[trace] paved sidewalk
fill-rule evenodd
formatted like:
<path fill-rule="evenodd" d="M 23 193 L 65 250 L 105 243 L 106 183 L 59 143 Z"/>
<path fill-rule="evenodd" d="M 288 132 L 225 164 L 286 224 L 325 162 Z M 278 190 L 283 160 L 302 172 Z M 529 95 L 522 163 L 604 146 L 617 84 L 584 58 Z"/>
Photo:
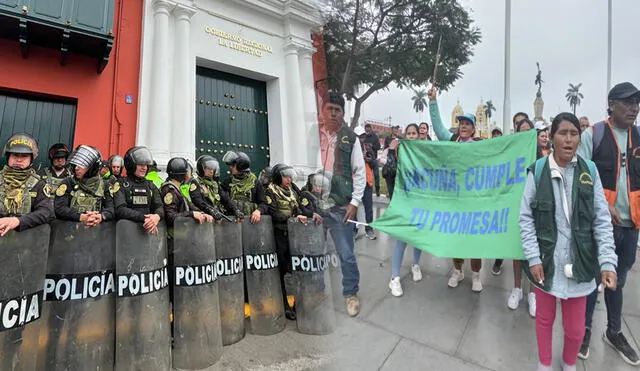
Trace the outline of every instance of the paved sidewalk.
<path fill-rule="evenodd" d="M 339 327 L 329 336 L 308 336 L 297 333 L 294 322 L 289 321 L 287 329 L 280 334 L 269 337 L 248 336 L 238 343 L 225 348 L 222 360 L 211 370 L 409 370 L 466 371 L 475 370 L 516 371 L 536 370 L 537 359 L 534 320 L 529 317 L 526 298 L 515 312 L 505 306 L 513 280 L 511 265 L 507 261 L 502 276 L 494 277 L 490 272 L 491 261 L 486 260 L 482 271 L 484 290 L 480 295 L 471 291 L 469 263 L 465 264 L 465 279 L 456 290 L 447 286 L 448 275 L 452 267 L 450 260 L 436 258 L 424 253 L 421 262 L 424 277 L 421 282 L 413 283 L 409 269 L 411 253 L 407 248 L 402 274 L 404 297 L 394 298 L 389 292 L 390 263 L 393 239 L 383 234 L 374 241 L 363 238 L 358 239 L 356 247 L 361 275 L 361 314 L 355 318 L 347 317 L 339 285 L 333 288 Z M 590 359 L 585 362 L 578 360 L 578 370 L 605 370 L 609 371 L 640 370 L 627 365 L 600 339 L 606 324 L 604 300 L 601 295 L 594 321 L 594 330 Z M 625 288 L 624 319 L 624 331 L 636 349 L 640 343 L 640 267 L 636 265 Z M 557 317 L 554 335 L 554 367 L 559 371 L 562 345 L 561 330 L 561 316 Z M 376 209 L 376 217 L 382 212 Z"/>

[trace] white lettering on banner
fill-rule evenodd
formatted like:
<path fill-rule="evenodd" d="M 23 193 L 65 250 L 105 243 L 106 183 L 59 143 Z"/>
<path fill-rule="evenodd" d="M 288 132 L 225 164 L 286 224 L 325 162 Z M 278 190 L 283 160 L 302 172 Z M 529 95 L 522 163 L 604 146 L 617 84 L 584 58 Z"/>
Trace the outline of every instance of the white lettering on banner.
<path fill-rule="evenodd" d="M 151 293 L 158 291 L 167 287 L 169 283 L 168 280 L 168 271 L 166 267 L 163 267 L 158 269 L 151 271 L 137 273 L 118 275 L 117 279 L 118 283 L 117 292 L 118 290 L 118 297 L 127 297 Z"/>
<path fill-rule="evenodd" d="M 179 266 L 175 267 L 175 286 L 196 286 L 214 283 L 217 279 L 216 270 L 216 261 L 202 265 L 192 266 Z"/>
<path fill-rule="evenodd" d="M 273 269 L 278 267 L 278 262 L 277 255 L 274 251 L 273 253 L 257 254 L 249 254 L 245 255 L 246 264 L 245 265 L 247 270 L 260 270 Z"/>
<path fill-rule="evenodd" d="M 0 332 L 23 326 L 40 318 L 40 310 L 43 290 L 30 294 L 17 298 L 0 301 Z"/>
<path fill-rule="evenodd" d="M 229 276 L 241 273 L 243 270 L 243 260 L 241 255 L 237 257 L 229 258 L 218 258 L 216 262 L 216 273 L 218 277 Z"/>
<path fill-rule="evenodd" d="M 113 271 L 98 272 L 81 274 L 50 274 L 46 276 L 44 288 L 44 301 L 56 301 L 79 300 L 91 298 L 92 299 L 110 294 L 115 291 L 114 279 L 114 275 Z"/>

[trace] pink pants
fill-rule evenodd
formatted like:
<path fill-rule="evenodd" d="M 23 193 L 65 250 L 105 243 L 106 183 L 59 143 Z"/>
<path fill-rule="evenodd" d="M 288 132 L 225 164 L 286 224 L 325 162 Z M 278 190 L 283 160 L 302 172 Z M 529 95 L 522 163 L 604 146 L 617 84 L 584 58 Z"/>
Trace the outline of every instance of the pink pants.
<path fill-rule="evenodd" d="M 566 365 L 575 365 L 577 359 L 577 355 L 581 346 L 585 331 L 585 325 L 586 297 L 577 297 L 579 298 L 561 299 L 562 311 L 562 319 L 564 331 L 564 339 L 563 360 Z M 552 362 L 552 335 L 553 327 L 556 315 L 556 306 L 557 298 L 535 287 L 536 303 L 536 330 L 539 358 L 540 363 L 546 366 L 550 366 Z"/>

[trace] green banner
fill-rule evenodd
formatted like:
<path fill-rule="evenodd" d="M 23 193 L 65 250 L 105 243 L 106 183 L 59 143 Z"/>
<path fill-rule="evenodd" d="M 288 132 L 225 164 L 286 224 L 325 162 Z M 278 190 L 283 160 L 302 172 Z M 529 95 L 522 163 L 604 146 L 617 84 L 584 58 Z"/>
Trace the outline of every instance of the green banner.
<path fill-rule="evenodd" d="M 439 257 L 524 259 L 520 239 L 519 210 L 527 174 L 526 169 L 535 161 L 537 141 L 536 130 L 470 143 L 459 143 L 447 141 L 401 141 L 394 194 L 391 203 L 383 215 L 370 225 L 375 228 L 409 244 Z"/>

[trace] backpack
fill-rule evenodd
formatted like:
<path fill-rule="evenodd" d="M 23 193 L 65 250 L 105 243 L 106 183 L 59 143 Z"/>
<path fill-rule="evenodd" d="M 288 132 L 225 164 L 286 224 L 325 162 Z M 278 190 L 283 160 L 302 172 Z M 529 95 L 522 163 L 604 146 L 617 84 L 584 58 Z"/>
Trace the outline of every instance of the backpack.
<path fill-rule="evenodd" d="M 536 186 L 537 188 L 539 185 L 540 179 L 543 168 L 548 157 L 544 157 L 537 160 L 536 159 L 534 174 Z M 589 170 L 592 179 L 595 179 L 596 171 L 596 167 L 594 162 L 589 160 L 586 160 L 582 159 L 587 163 Z"/>
<path fill-rule="evenodd" d="M 592 128 L 593 133 L 592 136 L 592 153 L 595 153 L 602 141 L 604 136 L 605 127 L 608 123 L 602 121 L 595 124 Z M 633 128 L 640 134 L 640 127 L 633 124 Z"/>

